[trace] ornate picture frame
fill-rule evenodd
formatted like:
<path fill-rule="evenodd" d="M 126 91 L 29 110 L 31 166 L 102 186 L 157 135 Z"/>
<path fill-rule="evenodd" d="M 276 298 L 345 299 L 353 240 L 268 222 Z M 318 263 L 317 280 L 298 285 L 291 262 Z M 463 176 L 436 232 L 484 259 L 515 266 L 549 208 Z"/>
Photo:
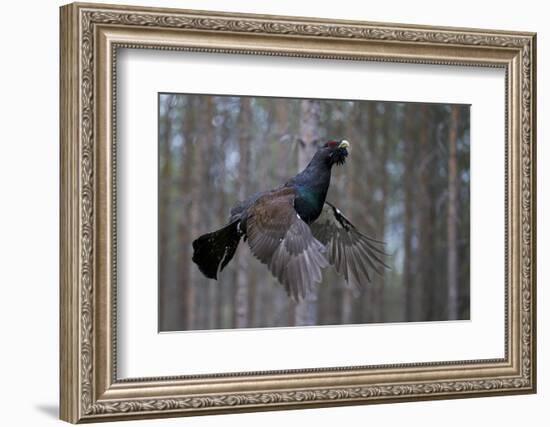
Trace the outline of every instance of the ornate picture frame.
<path fill-rule="evenodd" d="M 61 7 L 60 122 L 61 149 L 60 288 L 60 418 L 71 423 L 252 411 L 528 393 L 536 392 L 536 169 L 535 122 L 536 34 L 528 33 L 344 21 L 75 3 Z M 116 317 L 117 310 L 116 157 L 116 61 L 119 48 L 185 51 L 405 63 L 495 67 L 505 70 L 505 200 L 505 310 L 504 357 L 497 359 L 321 368 L 166 377 L 118 379 Z"/>

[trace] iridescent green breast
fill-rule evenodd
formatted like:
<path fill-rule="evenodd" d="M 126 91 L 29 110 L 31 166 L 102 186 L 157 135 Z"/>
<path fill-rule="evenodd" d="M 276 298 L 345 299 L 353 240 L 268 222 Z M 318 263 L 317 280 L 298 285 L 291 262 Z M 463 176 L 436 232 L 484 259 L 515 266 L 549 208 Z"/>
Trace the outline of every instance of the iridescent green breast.
<path fill-rule="evenodd" d="M 320 189 L 321 190 L 305 186 L 296 186 L 297 196 L 294 204 L 295 208 L 301 219 L 307 223 L 310 223 L 316 220 L 319 216 L 322 210 L 326 196 L 326 190 Z"/>

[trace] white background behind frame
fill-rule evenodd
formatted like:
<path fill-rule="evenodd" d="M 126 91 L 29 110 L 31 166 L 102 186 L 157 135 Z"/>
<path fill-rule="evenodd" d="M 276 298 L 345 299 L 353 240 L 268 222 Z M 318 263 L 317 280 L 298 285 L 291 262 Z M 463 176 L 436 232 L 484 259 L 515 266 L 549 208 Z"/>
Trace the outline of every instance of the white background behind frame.
<path fill-rule="evenodd" d="M 333 60 L 167 51 L 144 49 L 119 49 L 117 55 L 117 171 L 118 175 L 117 238 L 118 378 L 127 378 L 366 365 L 500 358 L 504 356 L 504 94 L 505 87 L 504 68 L 427 65 L 365 61 Z M 471 104 L 471 321 L 328 326 L 158 333 L 157 253 L 158 163 L 158 92 L 268 96 L 334 99 L 353 99 Z M 223 348 L 223 357 L 217 357 L 220 353 L 205 352 L 205 348 Z M 492 173 L 482 173 L 489 161 Z"/>

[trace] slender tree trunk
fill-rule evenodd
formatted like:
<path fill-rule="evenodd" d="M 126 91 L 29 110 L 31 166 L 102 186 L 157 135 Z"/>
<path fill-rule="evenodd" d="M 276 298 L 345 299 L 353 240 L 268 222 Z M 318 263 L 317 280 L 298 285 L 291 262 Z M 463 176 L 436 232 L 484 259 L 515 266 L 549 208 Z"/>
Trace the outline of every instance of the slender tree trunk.
<path fill-rule="evenodd" d="M 277 123 L 276 130 L 277 128 L 276 135 L 278 139 L 277 160 L 276 174 L 275 177 L 278 184 L 288 178 L 288 165 L 289 153 L 291 152 L 290 147 L 289 124 L 288 103 L 282 100 L 277 100 L 275 111 L 275 115 Z"/>
<path fill-rule="evenodd" d="M 342 199 L 343 205 L 341 209 L 345 210 L 345 214 L 352 218 L 352 222 L 356 218 L 355 203 L 358 191 L 358 180 L 354 179 L 356 171 L 356 163 L 349 157 L 345 169 L 345 173 L 341 175 L 338 183 L 341 187 L 337 190 L 344 196 Z M 342 324 L 348 324 L 352 322 L 354 297 L 352 288 L 346 283 L 344 276 L 338 275 L 335 281 L 339 286 L 338 288 L 340 296 L 339 313 L 337 311 L 335 318 Z M 334 138 L 339 139 L 347 139 L 351 141 L 352 147 L 356 144 L 360 145 L 360 140 L 355 133 L 350 136 L 347 132 L 354 128 L 353 124 L 357 123 L 358 119 L 356 114 L 351 111 L 346 111 L 346 105 L 341 103 L 340 108 L 339 120 L 337 120 L 334 132 Z M 333 298 L 329 298 L 329 308 Z M 326 287 L 330 292 L 331 285 Z"/>
<path fill-rule="evenodd" d="M 352 289 L 348 287 L 343 287 L 342 292 L 340 318 L 340 324 L 348 324 L 352 322 L 353 306 L 353 300 Z"/>
<path fill-rule="evenodd" d="M 177 226 L 178 246 L 177 277 L 178 295 L 173 298 L 174 303 L 178 305 L 178 329 L 189 329 L 187 322 L 187 315 L 189 307 L 195 305 L 188 300 L 193 298 L 191 289 L 193 285 L 190 271 L 192 267 L 191 264 L 192 253 L 191 248 L 191 242 L 193 238 L 198 237 L 191 234 L 194 230 L 190 229 L 190 222 L 188 217 L 182 213 L 190 211 L 190 203 L 184 204 L 184 200 L 187 200 L 187 195 L 191 193 L 192 184 L 191 172 L 193 161 L 193 109 L 188 97 L 187 101 L 182 109 L 182 122 L 181 127 L 183 131 L 183 144 L 180 150 L 180 159 L 181 171 L 178 184 L 178 193 L 180 196 L 180 201 L 181 211 L 178 213 L 176 222 Z"/>
<path fill-rule="evenodd" d="M 303 170 L 307 165 L 313 156 L 316 150 L 319 136 L 320 105 L 319 101 L 311 100 L 301 100 L 300 123 L 300 137 L 298 155 L 298 169 Z M 317 321 L 317 302 L 318 300 L 317 289 L 308 294 L 305 300 L 296 305 L 294 312 L 295 316 L 295 324 L 299 326 L 304 325 L 314 325 Z"/>
<path fill-rule="evenodd" d="M 201 201 L 203 197 L 202 192 L 203 160 L 200 154 L 200 142 L 197 133 L 194 132 L 189 134 L 190 140 L 188 146 L 190 148 L 187 167 L 188 174 L 191 174 L 189 181 L 191 184 L 191 201 L 189 223 L 192 239 L 197 238 L 199 234 L 207 230 L 201 224 Z M 202 279 L 201 273 L 196 266 L 192 266 L 189 270 L 189 278 L 186 287 L 185 310 L 187 329 L 196 329 L 197 325 L 196 317 L 197 295 L 197 289 Z M 193 112 L 193 117 L 190 117 L 190 129 L 197 129 L 197 121 L 195 115 L 195 110 L 201 106 L 196 98 L 191 98 L 189 109 Z"/>
<path fill-rule="evenodd" d="M 168 283 L 168 277 L 167 272 L 169 264 L 168 259 L 168 254 L 170 217 L 169 213 L 171 178 L 172 180 L 172 159 L 170 155 L 170 150 L 172 134 L 172 123 L 171 119 L 172 109 L 172 96 L 165 100 L 166 109 L 163 120 L 161 123 L 161 146 L 162 158 L 160 182 L 161 187 L 159 205 L 159 257 L 158 261 L 159 265 L 159 288 L 162 289 L 160 303 L 161 307 L 160 314 L 161 330 L 174 327 L 174 320 L 172 316 L 173 311 L 171 305 L 172 297 L 176 289 L 173 283 Z"/>
<path fill-rule="evenodd" d="M 428 105 L 423 105 L 421 111 L 422 118 L 420 136 L 420 165 L 419 208 L 420 221 L 419 250 L 419 270 L 422 288 L 422 320 L 432 320 L 435 308 L 433 288 L 435 280 L 434 273 L 433 275 L 435 254 L 433 244 L 434 232 L 433 209 L 433 204 L 431 188 L 432 166 L 432 156 L 430 140 L 430 111 Z"/>
<path fill-rule="evenodd" d="M 292 111 L 289 111 L 292 105 L 287 99 L 276 99 L 274 102 L 274 114 L 275 122 L 274 133 L 275 143 L 273 144 L 274 168 L 273 182 L 274 186 L 286 181 L 289 177 L 289 160 L 292 154 L 292 140 L 290 126 L 290 117 L 292 117 Z M 266 297 L 264 313 L 266 320 L 273 323 L 281 316 L 287 317 L 282 323 L 289 326 L 294 326 L 294 308 L 286 296 L 282 297 L 279 293 L 280 289 L 271 275 L 268 283 L 271 287 L 263 292 Z"/>
<path fill-rule="evenodd" d="M 256 301 L 258 294 L 256 285 L 258 278 L 256 274 L 256 270 L 249 267 L 250 271 L 248 275 L 248 287 L 249 285 L 248 294 L 248 310 L 247 327 L 255 327 L 258 320 L 256 311 L 257 305 Z"/>
<path fill-rule="evenodd" d="M 224 225 L 228 220 L 228 205 L 226 191 L 226 176 L 225 155 L 226 145 L 229 139 L 230 133 L 228 123 L 230 119 L 228 114 L 224 110 L 223 115 L 223 125 L 218 127 L 218 146 L 219 156 L 216 162 L 218 173 L 218 184 L 217 188 L 218 210 L 216 217 L 217 224 Z M 228 278 L 221 283 L 218 283 L 216 297 L 216 318 L 215 320 L 216 328 L 225 328 L 224 315 L 224 310 L 226 309 L 224 296 L 226 291 L 230 284 Z M 217 101 L 222 107 L 227 98 L 222 98 Z"/>
<path fill-rule="evenodd" d="M 215 107 L 213 97 L 209 96 L 205 99 L 206 105 L 203 120 L 205 129 L 203 136 L 204 140 L 202 144 L 205 161 L 206 165 L 212 165 L 215 161 L 214 150 L 216 149 L 215 144 L 215 129 L 212 123 L 215 112 Z M 204 217 L 209 229 L 220 226 L 214 219 L 215 210 L 210 208 L 213 199 L 219 197 L 219 191 L 214 192 L 214 183 L 207 168 L 204 168 L 203 183 L 207 202 L 204 207 L 203 216 Z M 203 309 L 207 315 L 207 329 L 215 329 L 218 309 L 217 299 L 220 282 L 213 280 L 209 280 L 205 292 L 206 300 L 208 303 Z"/>
<path fill-rule="evenodd" d="M 459 291 L 458 280 L 458 259 L 457 236 L 458 202 L 457 158 L 457 131 L 459 116 L 459 110 L 458 106 L 454 105 L 451 111 L 451 117 L 449 129 L 449 148 L 448 171 L 448 199 L 447 226 L 447 272 L 448 294 L 448 319 L 453 320 L 458 319 L 458 313 L 459 309 L 458 304 Z"/>
<path fill-rule="evenodd" d="M 405 164 L 404 181 L 404 240 L 403 245 L 404 249 L 403 272 L 403 286 L 405 293 L 405 321 L 409 321 L 413 320 L 415 315 L 414 304 L 414 294 L 413 290 L 414 284 L 412 258 L 412 236 L 414 216 L 413 206 L 414 188 L 413 184 L 414 174 L 414 140 L 415 142 L 414 127 L 415 119 L 414 115 L 415 107 L 411 104 L 407 104 L 405 112 L 405 126 L 404 149 Z"/>
<path fill-rule="evenodd" d="M 372 165 L 377 163 L 377 154 L 376 150 L 378 129 L 377 124 L 377 102 L 367 102 L 366 132 L 367 138 L 365 149 L 363 153 L 363 165 Z M 366 191 L 364 207 L 364 230 L 376 230 L 376 225 L 373 220 L 375 216 L 375 205 L 373 195 L 375 188 L 375 183 L 374 174 L 371 167 L 364 167 L 364 180 L 366 183 Z M 362 299 L 363 304 L 362 323 L 370 323 L 374 321 L 375 295 L 373 284 L 372 282 L 366 285 Z"/>
<path fill-rule="evenodd" d="M 355 103 L 351 113 L 351 126 L 347 127 L 347 131 L 351 132 L 350 139 L 352 146 L 353 153 L 348 157 L 349 161 L 349 169 L 346 173 L 351 178 L 348 180 L 350 198 L 349 207 L 349 214 L 352 218 L 358 229 L 365 231 L 367 227 L 365 217 L 366 206 L 364 201 L 370 191 L 365 185 L 365 180 L 363 180 L 365 160 L 363 157 L 367 147 L 364 141 L 366 128 L 364 123 L 365 119 L 360 106 L 364 105 L 364 101 L 360 103 Z M 351 308 L 348 319 L 348 313 L 342 314 L 342 319 L 346 319 L 348 323 L 359 323 L 363 321 L 363 314 L 365 302 L 364 294 L 369 284 L 365 284 L 359 294 L 354 297 L 350 289 L 344 299 L 343 304 L 348 304 Z M 354 149 L 355 145 L 359 149 Z"/>
<path fill-rule="evenodd" d="M 250 98 L 246 97 L 242 97 L 240 101 L 240 107 L 238 124 L 239 132 L 239 151 L 240 155 L 239 170 L 239 199 L 243 200 L 248 196 L 249 171 L 251 136 L 250 132 L 251 120 L 250 121 L 251 111 Z M 241 244 L 237 256 L 237 275 L 235 297 L 235 317 L 234 322 L 236 328 L 248 327 L 249 301 L 248 297 L 249 287 L 249 276 L 248 272 L 249 268 L 248 257 L 250 255 L 244 252 L 246 248 Z"/>
<path fill-rule="evenodd" d="M 391 139 L 390 131 L 393 119 L 393 107 L 386 104 L 384 112 L 383 129 L 383 133 L 380 143 L 380 157 L 378 162 L 379 170 L 378 174 L 380 181 L 381 198 L 379 202 L 378 221 L 378 225 L 379 239 L 384 240 L 386 224 L 386 211 L 389 194 L 388 193 L 389 179 L 386 166 L 387 164 Z M 375 292 L 376 322 L 383 322 L 385 318 L 385 283 L 386 285 L 385 270 L 383 275 L 373 282 L 374 294 Z"/>

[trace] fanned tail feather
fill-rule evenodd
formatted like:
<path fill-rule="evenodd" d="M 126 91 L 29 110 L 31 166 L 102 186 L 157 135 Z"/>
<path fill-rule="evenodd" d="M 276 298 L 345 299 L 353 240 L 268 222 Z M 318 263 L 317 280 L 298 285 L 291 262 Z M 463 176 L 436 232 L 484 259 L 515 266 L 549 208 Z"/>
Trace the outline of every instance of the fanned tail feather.
<path fill-rule="evenodd" d="M 192 259 L 197 265 L 200 271 L 207 277 L 213 279 L 217 279 L 219 272 L 221 272 L 234 255 L 242 235 L 238 227 L 239 221 L 234 221 L 221 229 L 201 236 L 192 242 L 194 252 Z"/>

